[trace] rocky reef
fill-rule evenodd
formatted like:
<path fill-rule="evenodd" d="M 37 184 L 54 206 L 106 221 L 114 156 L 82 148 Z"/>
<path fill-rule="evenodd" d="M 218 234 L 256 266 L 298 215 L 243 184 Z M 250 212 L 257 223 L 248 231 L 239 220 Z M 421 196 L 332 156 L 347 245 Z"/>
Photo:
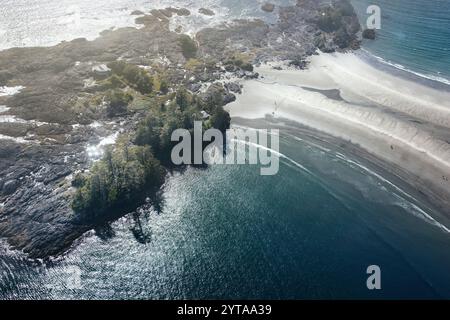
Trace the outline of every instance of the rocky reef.
<path fill-rule="evenodd" d="M 236 79 L 259 77 L 253 70 L 253 65 L 274 60 L 288 60 L 298 67 L 305 67 L 304 59 L 319 49 L 326 52 L 359 48 L 360 26 L 355 13 L 347 0 L 333 1 L 331 5 L 323 5 L 315 0 L 299 0 L 295 6 L 281 7 L 269 14 L 278 14 L 278 23 L 268 24 L 260 20 L 237 20 L 227 24 L 202 30 L 195 37 L 190 55 L 186 55 L 184 43 L 177 32 L 171 31 L 170 20 L 173 15 L 189 16 L 190 10 L 170 8 L 148 12 L 132 11 L 142 28 L 127 28 L 105 31 L 94 41 L 79 39 L 46 48 L 14 48 L 0 52 L 0 88 L 21 87 L 18 93 L 0 96 L 0 118 L 0 237 L 5 238 L 14 249 L 22 250 L 32 258 L 43 258 L 62 253 L 85 232 L 118 217 L 112 216 L 93 222 L 78 215 L 70 208 L 74 192 L 73 181 L 77 173 L 88 171 L 105 146 L 114 143 L 118 136 L 134 133 L 140 120 L 147 114 L 148 105 L 162 105 L 174 97 L 170 94 L 183 87 L 207 100 L 219 94 L 225 104 L 233 101 L 242 90 Z M 107 66 L 118 59 L 143 70 L 143 79 L 152 78 L 152 91 L 146 92 L 112 77 Z M 132 97 L 119 112 L 111 112 L 111 103 L 107 93 L 114 87 L 131 92 Z M 201 14 L 212 15 L 212 10 L 204 9 Z"/>
<path fill-rule="evenodd" d="M 214 16 L 215 14 L 216 13 L 212 10 L 205 8 L 201 8 L 197 11 L 200 13 L 207 16 Z"/>
<path fill-rule="evenodd" d="M 296 6 L 280 7 L 278 11 L 278 23 L 271 25 L 259 20 L 240 20 L 215 28 L 204 29 L 198 33 L 196 38 L 200 45 L 201 54 L 213 56 L 221 61 L 234 52 L 240 52 L 250 56 L 253 63 L 259 63 L 276 60 L 297 60 L 313 54 L 319 49 L 324 52 L 331 52 L 359 48 L 361 26 L 354 10 L 348 0 L 333 1 L 331 5 L 321 5 L 319 1 L 309 0 L 298 0 Z"/>
<path fill-rule="evenodd" d="M 362 36 L 364 39 L 375 40 L 376 38 L 376 31 L 373 29 L 365 29 L 362 34 Z"/>

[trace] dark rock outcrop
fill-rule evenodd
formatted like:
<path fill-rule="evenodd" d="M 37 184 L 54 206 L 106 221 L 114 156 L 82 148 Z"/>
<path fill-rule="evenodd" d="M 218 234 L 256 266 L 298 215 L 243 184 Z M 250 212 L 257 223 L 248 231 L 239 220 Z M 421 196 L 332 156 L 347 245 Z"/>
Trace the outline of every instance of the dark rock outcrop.
<path fill-rule="evenodd" d="M 197 11 L 201 14 L 208 16 L 214 16 L 215 14 L 215 12 L 209 9 L 205 8 L 201 8 Z"/>
<path fill-rule="evenodd" d="M 235 82 L 225 83 L 225 88 L 229 91 L 237 94 L 241 94 L 242 92 L 242 85 L 239 84 Z"/>
<path fill-rule="evenodd" d="M 146 14 L 145 13 L 139 10 L 135 10 L 131 12 L 131 15 L 135 15 L 137 16 L 142 15 Z"/>
<path fill-rule="evenodd" d="M 362 36 L 364 39 L 375 40 L 376 38 L 376 31 L 373 29 L 365 29 L 362 34 Z"/>
<path fill-rule="evenodd" d="M 19 185 L 18 181 L 16 180 L 10 180 L 6 182 L 5 182 L 2 189 L 2 193 L 5 195 L 9 195 L 13 193 L 18 189 Z"/>
<path fill-rule="evenodd" d="M 275 5 L 270 3 L 266 3 L 261 6 L 261 9 L 266 12 L 271 13 L 275 10 Z"/>
<path fill-rule="evenodd" d="M 191 15 L 191 13 L 188 9 L 184 8 L 180 8 L 182 9 L 177 9 L 179 10 L 175 13 L 179 16 L 187 16 Z"/>
<path fill-rule="evenodd" d="M 312 54 L 318 49 L 324 52 L 333 52 L 337 50 L 355 49 L 359 48 L 358 34 L 360 30 L 359 20 L 348 0 L 334 0 L 332 6 L 320 5 L 314 0 L 298 0 L 296 6 L 280 7 L 278 12 L 279 18 L 277 24 L 269 25 L 259 20 L 237 20 L 232 23 L 214 29 L 210 28 L 200 31 L 196 38 L 200 45 L 199 50 L 201 54 L 211 55 L 223 60 L 237 52 L 244 52 L 249 54 L 255 63 L 270 61 L 276 58 L 282 60 L 293 60 L 299 57 L 304 58 Z M 232 70 L 234 66 L 227 66 L 227 71 Z"/>
<path fill-rule="evenodd" d="M 202 85 L 199 83 L 193 83 L 188 86 L 188 88 L 191 92 L 196 93 L 202 88 Z"/>
<path fill-rule="evenodd" d="M 233 102 L 236 100 L 236 96 L 220 83 L 214 83 L 208 88 L 206 92 L 201 94 L 199 97 L 205 101 L 214 100 L 217 96 L 221 98 L 223 105 Z"/>

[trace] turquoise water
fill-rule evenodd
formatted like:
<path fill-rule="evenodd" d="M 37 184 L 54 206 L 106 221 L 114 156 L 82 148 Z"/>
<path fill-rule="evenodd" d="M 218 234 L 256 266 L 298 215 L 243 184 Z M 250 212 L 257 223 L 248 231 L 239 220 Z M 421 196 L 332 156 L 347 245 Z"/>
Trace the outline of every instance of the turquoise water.
<path fill-rule="evenodd" d="M 0 297 L 51 298 L 100 298 L 104 299 L 139 298 L 170 299 L 193 298 L 272 298 L 276 299 L 327 298 L 450 298 L 450 234 L 425 217 L 420 207 L 431 212 L 376 175 L 368 165 L 352 156 L 353 161 L 338 147 L 307 139 L 304 133 L 285 128 L 282 132 L 280 148 L 282 155 L 279 175 L 261 177 L 257 166 L 214 166 L 205 170 L 189 169 L 184 174 L 171 177 L 165 187 L 161 213 L 145 208 L 140 215 L 140 223 L 151 241 L 146 244 L 138 243 L 130 230 L 137 224 L 131 215 L 113 223 L 111 236 L 102 239 L 90 233 L 71 253 L 50 267 L 25 262 L 18 254 L 0 258 L 9 268 L 3 272 Z M 366 268 L 374 264 L 380 266 L 382 273 L 382 291 L 369 291 L 366 286 Z M 73 267 L 79 268 L 81 287 L 74 289 L 66 286 Z"/>
<path fill-rule="evenodd" d="M 374 4 L 379 6 L 381 10 L 381 28 L 378 32 L 378 38 L 374 41 L 364 41 L 363 45 L 366 50 L 394 66 L 401 69 L 406 69 L 422 76 L 442 82 L 450 84 L 450 0 L 351 0 L 358 12 L 362 22 L 366 21 L 367 17 L 366 10 L 369 5 Z"/>

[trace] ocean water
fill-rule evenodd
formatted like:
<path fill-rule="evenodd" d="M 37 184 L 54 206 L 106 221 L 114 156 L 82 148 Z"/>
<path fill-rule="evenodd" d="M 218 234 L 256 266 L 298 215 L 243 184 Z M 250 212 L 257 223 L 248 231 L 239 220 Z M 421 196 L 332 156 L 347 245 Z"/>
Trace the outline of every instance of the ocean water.
<path fill-rule="evenodd" d="M 363 43 L 363 48 L 383 62 L 399 69 L 408 71 L 419 76 L 445 83 L 450 85 L 450 0 L 434 0 L 430 1 L 422 0 L 351 0 L 364 24 L 368 16 L 366 12 L 368 5 L 378 5 L 381 10 L 381 29 L 377 31 L 378 37 L 375 41 L 367 40 Z"/>
<path fill-rule="evenodd" d="M 28 298 L 86 299 L 93 298 L 111 299 L 132 298 L 176 299 L 187 298 L 317 298 L 450 298 L 450 245 L 449 222 L 399 181 L 366 162 L 360 155 L 347 152 L 336 143 L 330 143 L 310 137 L 308 132 L 287 124 L 281 130 L 280 142 L 281 162 L 278 176 L 261 177 L 256 166 L 213 166 L 206 169 L 190 169 L 167 179 L 159 210 L 146 207 L 96 231 L 89 232 L 64 256 L 46 263 L 28 260 L 20 253 L 10 251 L 6 245 L 0 245 L 0 299 Z M 92 38 L 105 28 L 133 25 L 128 14 L 133 10 L 178 4 L 182 1 L 68 1 L 2 0 L 0 11 L 0 47 L 39 45 L 49 45 L 81 36 Z M 375 42 L 364 44 L 368 51 L 422 74 L 432 74 L 432 64 L 427 55 L 415 50 L 392 53 L 395 47 L 389 45 L 388 21 L 384 23 L 386 35 Z M 259 3 L 254 1 L 183 1 L 188 7 L 213 7 L 224 20 L 242 15 L 259 16 Z M 369 291 L 366 286 L 366 268 L 377 264 L 381 269 L 382 291 Z M 71 15 L 65 9 L 75 3 L 79 5 L 83 23 L 80 29 L 72 29 Z M 195 16 L 179 22 L 192 31 L 203 23 L 217 23 L 204 17 Z M 430 53 L 448 44 L 433 42 L 440 36 L 434 32 L 434 37 L 428 36 Z M 133 231 L 140 226 L 148 241 L 142 244 Z M 435 62 L 436 71 L 443 73 L 448 72 L 448 66 Z M 429 14 L 418 7 L 411 7 L 416 16 Z M 244 125 L 268 127 L 269 123 L 257 122 Z M 385 50 L 378 49 L 375 43 L 385 44 Z M 425 4 L 430 1 L 405 1 Z M 449 30 L 438 30 L 443 34 Z"/>
<path fill-rule="evenodd" d="M 205 170 L 191 169 L 171 177 L 165 186 L 159 213 L 152 208 L 143 208 L 137 218 L 131 214 L 116 222 L 100 237 L 91 232 L 66 256 L 48 265 L 27 261 L 17 253 L 0 255 L 2 265 L 0 298 L 52 298 L 63 299 L 86 298 L 116 299 L 129 298 L 175 299 L 192 298 L 272 298 L 276 299 L 329 298 L 450 298 L 450 233 L 444 227 L 428 217 L 429 210 L 378 174 L 361 159 L 347 155 L 337 146 L 310 139 L 305 133 L 285 126 L 280 137 L 281 160 L 279 175 L 260 177 L 258 166 L 212 166 Z M 382 291 L 369 291 L 366 286 L 367 266 L 379 265 L 382 272 Z M 131 230 L 140 224 L 150 242 L 144 244 L 137 241 Z M 80 275 L 80 282 L 72 282 L 75 275 Z"/>

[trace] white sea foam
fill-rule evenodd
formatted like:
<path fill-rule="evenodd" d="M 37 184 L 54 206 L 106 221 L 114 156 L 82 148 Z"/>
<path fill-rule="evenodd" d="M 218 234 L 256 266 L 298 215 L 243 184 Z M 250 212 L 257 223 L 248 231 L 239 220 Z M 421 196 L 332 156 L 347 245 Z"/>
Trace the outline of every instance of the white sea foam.
<path fill-rule="evenodd" d="M 383 177 L 374 171 L 359 163 L 354 161 L 343 155 L 339 153 L 337 157 L 344 161 L 357 167 L 372 176 L 376 177 L 376 178 L 389 186 L 394 189 L 396 198 L 400 200 L 398 204 L 406 209 L 410 212 L 416 213 L 417 216 L 430 223 L 438 227 L 444 231 L 450 234 L 450 229 L 444 225 L 440 223 L 429 214 L 415 204 L 415 202 L 419 202 L 414 197 L 407 193 L 399 187 L 393 183 Z"/>
<path fill-rule="evenodd" d="M 23 144 L 30 143 L 30 141 L 26 140 L 22 137 L 13 137 L 1 134 L 0 135 L 0 140 L 8 140 L 13 141 L 17 143 Z"/>
<path fill-rule="evenodd" d="M 98 37 L 103 30 L 114 29 L 125 27 L 143 27 L 135 23 L 136 16 L 130 14 L 133 10 L 139 10 L 147 14 L 153 9 L 161 9 L 169 7 L 186 8 L 192 13 L 188 16 L 180 16 L 174 15 L 171 20 L 171 29 L 181 26 L 184 33 L 193 35 L 201 29 L 243 18 L 262 18 L 273 22 L 276 18 L 276 14 L 267 14 L 260 9 L 262 1 L 242 1 L 204 0 L 200 1 L 180 0 L 118 0 L 112 1 L 100 0 L 96 1 L 86 0 L 49 0 L 45 1 L 37 0 L 2 0 L 2 16 L 4 24 L 12 27 L 6 29 L 0 28 L 0 49 L 5 49 L 13 47 L 48 46 L 55 45 L 61 42 L 83 37 L 92 40 Z M 271 2 L 277 5 L 295 4 L 296 0 L 272 0 Z M 216 15 L 212 16 L 204 15 L 198 12 L 201 7 L 213 10 Z"/>
<path fill-rule="evenodd" d="M 371 53 L 365 49 L 360 49 L 363 51 L 373 57 L 377 60 L 382 63 L 403 71 L 413 74 L 419 77 L 449 85 L 450 85 L 450 79 L 434 75 L 426 74 L 414 71 L 400 64 L 392 62 L 383 58 L 372 53 Z"/>
<path fill-rule="evenodd" d="M 98 128 L 104 126 L 100 123 L 101 122 L 95 121 L 89 125 L 89 127 L 94 128 Z"/>
<path fill-rule="evenodd" d="M 302 165 L 291 158 L 280 152 L 266 146 L 251 142 L 244 140 L 235 139 L 231 139 L 232 142 L 236 142 L 243 145 L 248 146 L 250 146 L 267 151 L 280 158 L 282 158 L 288 161 L 296 167 L 302 170 L 303 171 L 313 175 L 313 173 L 308 169 Z"/>
<path fill-rule="evenodd" d="M 118 132 L 115 133 L 110 135 L 102 139 L 99 144 L 100 147 L 104 147 L 103 146 L 115 144 L 116 141 L 120 133 Z"/>
<path fill-rule="evenodd" d="M 0 123 L 27 123 L 27 121 L 17 117 L 13 115 L 0 115 Z"/>
<path fill-rule="evenodd" d="M 0 113 L 2 113 L 6 112 L 10 110 L 10 108 L 4 105 L 0 105 Z"/>
<path fill-rule="evenodd" d="M 33 120 L 27 120 L 20 118 L 17 117 L 13 115 L 0 115 L 0 123 L 12 123 L 25 124 L 29 124 L 39 126 L 47 124 L 49 124 L 50 123 Z"/>
<path fill-rule="evenodd" d="M 91 145 L 87 146 L 86 151 L 87 154 L 90 160 L 97 160 L 101 158 L 103 155 L 105 147 L 109 145 L 114 145 L 120 133 L 121 132 L 117 132 L 113 134 L 112 134 L 101 139 L 99 143 L 95 145 Z"/>
<path fill-rule="evenodd" d="M 20 86 L 9 87 L 7 86 L 0 86 L 0 96 L 10 96 L 14 95 L 18 93 L 26 87 Z"/>

